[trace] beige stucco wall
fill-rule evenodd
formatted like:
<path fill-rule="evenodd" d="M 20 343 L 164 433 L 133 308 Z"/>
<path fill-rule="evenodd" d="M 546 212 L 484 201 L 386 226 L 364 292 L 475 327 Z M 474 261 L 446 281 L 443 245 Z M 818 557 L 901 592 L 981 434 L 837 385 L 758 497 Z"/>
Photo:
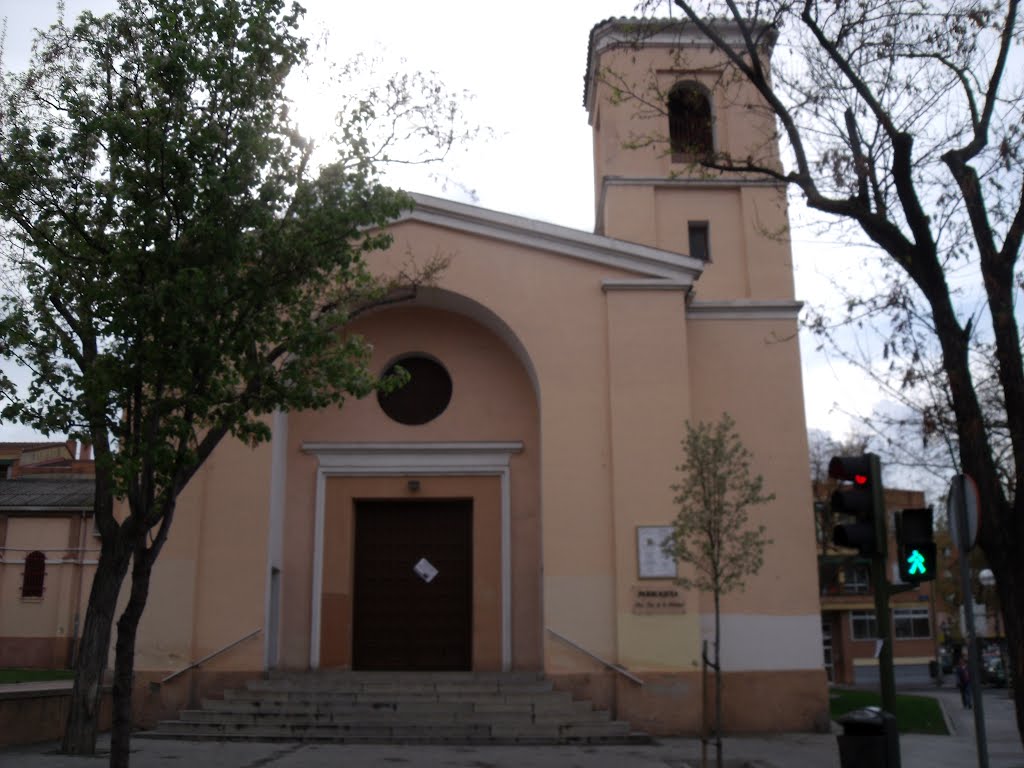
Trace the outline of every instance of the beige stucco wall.
<path fill-rule="evenodd" d="M 169 537 L 153 570 L 147 607 L 139 626 L 136 657 L 136 670 L 174 672 L 264 626 L 270 475 L 270 445 L 251 448 L 235 440 L 225 439 L 182 493 Z M 262 638 L 252 638 L 204 665 L 209 671 L 258 670 L 264 666 Z M 130 572 L 121 594 L 121 608 L 126 600 L 130 586 Z"/>
<path fill-rule="evenodd" d="M 762 643 L 774 635 L 781 653 L 802 661 L 801 666 L 820 666 L 820 635 L 816 573 L 816 552 L 810 511 L 812 503 L 808 478 L 807 454 L 796 324 L 792 321 L 708 319 L 691 320 L 690 379 L 694 394 L 694 419 L 713 421 L 727 410 L 734 419 L 746 446 L 753 454 L 752 471 L 764 476 L 766 490 L 777 495 L 774 503 L 750 510 L 751 523 L 765 525 L 773 543 L 766 549 L 764 567 L 756 579 L 750 579 L 745 591 L 729 596 L 723 603 L 724 613 L 734 616 L 736 639 L 751 638 L 750 643 L 733 642 L 738 652 L 726 662 L 733 668 L 750 669 L 744 659 L 748 645 Z M 780 622 L 769 617 L 794 616 L 793 622 Z M 764 632 L 750 633 L 755 626 L 764 627 Z"/>

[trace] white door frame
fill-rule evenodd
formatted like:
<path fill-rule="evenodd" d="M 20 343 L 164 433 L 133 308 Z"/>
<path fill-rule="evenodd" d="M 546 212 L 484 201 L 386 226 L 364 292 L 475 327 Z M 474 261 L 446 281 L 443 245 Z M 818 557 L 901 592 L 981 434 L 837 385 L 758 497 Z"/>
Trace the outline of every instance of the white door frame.
<path fill-rule="evenodd" d="M 320 643 L 322 584 L 324 556 L 324 524 L 326 479 L 330 477 L 437 476 L 496 476 L 500 478 L 501 502 L 501 589 L 502 599 L 501 622 L 502 669 L 508 671 L 511 667 L 511 513 L 510 468 L 511 456 L 522 451 L 523 443 L 516 441 L 504 442 L 364 443 L 303 443 L 302 451 L 317 458 L 311 619 L 310 668 L 317 669 L 320 664 Z"/>

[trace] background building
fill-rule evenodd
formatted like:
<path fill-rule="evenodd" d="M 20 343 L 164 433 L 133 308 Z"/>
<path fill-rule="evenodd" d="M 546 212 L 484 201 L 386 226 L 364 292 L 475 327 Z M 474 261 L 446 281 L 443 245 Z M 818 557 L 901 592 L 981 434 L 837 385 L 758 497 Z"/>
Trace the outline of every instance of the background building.
<path fill-rule="evenodd" d="M 39 667 L 58 668 L 71 666 L 99 548 L 99 540 L 92 534 L 93 466 L 88 445 L 79 452 L 74 440 L 66 443 L 0 443 L 0 667 Z"/>

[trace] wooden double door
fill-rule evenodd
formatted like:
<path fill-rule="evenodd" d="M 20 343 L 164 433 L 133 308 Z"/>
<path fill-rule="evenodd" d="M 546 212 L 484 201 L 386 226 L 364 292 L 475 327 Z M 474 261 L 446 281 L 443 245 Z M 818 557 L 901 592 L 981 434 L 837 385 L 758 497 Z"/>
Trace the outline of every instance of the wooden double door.
<path fill-rule="evenodd" d="M 353 668 L 364 670 L 467 670 L 472 668 L 472 500 L 357 500 L 355 504 L 355 534 L 353 628 Z"/>

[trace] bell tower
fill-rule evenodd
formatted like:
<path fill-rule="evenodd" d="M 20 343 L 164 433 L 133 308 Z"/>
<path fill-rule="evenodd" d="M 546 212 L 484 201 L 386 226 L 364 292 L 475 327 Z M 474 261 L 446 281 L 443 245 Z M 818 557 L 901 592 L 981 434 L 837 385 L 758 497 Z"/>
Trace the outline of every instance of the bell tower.
<path fill-rule="evenodd" d="M 596 233 L 705 259 L 707 266 L 694 291 L 701 300 L 791 300 L 794 296 L 785 187 L 772 179 L 706 169 L 699 162 L 707 156 L 751 157 L 781 170 L 774 119 L 757 92 L 730 68 L 724 56 L 691 24 L 675 21 L 613 19 L 598 24 L 591 30 L 584 99 L 593 131 Z M 719 30 L 728 38 L 739 32 L 723 21 Z"/>
<path fill-rule="evenodd" d="M 753 160 L 757 167 L 781 170 L 775 120 L 758 93 L 694 25 L 677 21 L 611 19 L 597 24 L 590 33 L 585 102 L 593 132 L 596 233 L 701 259 L 703 267 L 677 305 L 654 317 L 671 286 L 649 281 L 628 291 L 606 290 L 610 330 L 644 318 L 646 331 L 609 348 L 614 371 L 630 371 L 620 379 L 635 385 L 626 393 L 613 371 L 611 420 L 616 429 L 642 429 L 642 451 L 631 457 L 613 442 L 612 467 L 618 525 L 616 661 L 628 669 L 686 682 L 698 663 L 700 643 L 720 618 L 724 641 L 721 668 L 727 690 L 754 692 L 759 680 L 769 679 L 778 704 L 766 706 L 763 695 L 723 696 L 734 728 L 752 727 L 765 711 L 826 712 L 827 692 L 820 661 L 823 645 L 810 491 L 798 330 L 799 302 L 795 301 L 785 186 L 766 176 L 707 168 L 728 158 Z M 635 611 L 636 580 L 630 526 L 657 520 L 655 503 L 637 514 L 638 476 L 649 467 L 672 466 L 676 451 L 655 447 L 654 434 L 683 430 L 683 424 L 712 424 L 728 413 L 755 469 L 776 497 L 771 506 L 751 513 L 751 524 L 763 524 L 772 542 L 756 575 L 749 578 L 742 593 L 728 595 L 717 619 L 706 594 L 694 589 L 680 596 L 687 609 L 682 615 L 642 616 Z M 641 403 L 657 403 L 660 418 L 640 427 L 635 415 Z M 671 392 L 657 394 L 650 379 L 669 377 L 675 371 Z M 726 22 L 716 22 L 716 31 L 727 40 L 738 40 L 739 31 Z M 665 493 L 664 522 L 682 511 Z M 682 366 L 670 368 L 671 344 L 681 351 Z M 671 636 L 671 647 L 656 658 L 655 643 Z M 764 66 L 770 57 L 771 30 L 765 29 Z M 669 488 L 652 473 L 645 486 Z M 634 357 L 645 349 L 658 350 L 642 359 Z"/>

